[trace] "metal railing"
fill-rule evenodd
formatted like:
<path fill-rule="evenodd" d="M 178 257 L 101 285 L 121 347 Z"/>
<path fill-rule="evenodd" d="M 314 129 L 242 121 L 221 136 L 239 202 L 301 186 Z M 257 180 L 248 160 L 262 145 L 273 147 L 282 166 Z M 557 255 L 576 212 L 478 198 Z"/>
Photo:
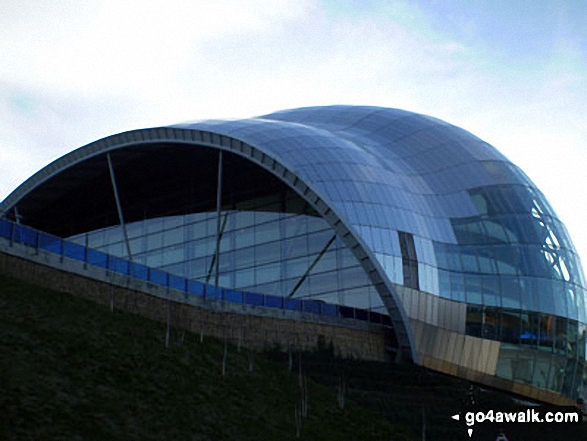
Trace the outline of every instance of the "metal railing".
<path fill-rule="evenodd" d="M 298 299 L 250 292 L 220 287 L 185 278 L 165 271 L 134 262 L 84 246 L 6 219 L 0 219 L 0 237 L 8 240 L 10 245 L 17 243 L 33 248 L 37 254 L 41 250 L 58 256 L 62 259 L 69 259 L 83 263 L 85 268 L 89 266 L 104 269 L 117 274 L 124 275 L 160 286 L 182 292 L 186 295 L 197 296 L 208 299 L 237 304 L 310 313 L 328 317 L 351 318 L 391 327 L 391 321 L 388 315 L 381 314 L 373 311 L 308 299 Z"/>

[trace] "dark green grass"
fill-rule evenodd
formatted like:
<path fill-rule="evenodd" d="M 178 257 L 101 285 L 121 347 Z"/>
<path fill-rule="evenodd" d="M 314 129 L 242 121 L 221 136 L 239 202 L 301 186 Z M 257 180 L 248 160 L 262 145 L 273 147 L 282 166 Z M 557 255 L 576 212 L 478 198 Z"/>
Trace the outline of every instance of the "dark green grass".
<path fill-rule="evenodd" d="M 199 335 L 172 332 L 170 348 L 165 348 L 165 325 L 118 311 L 111 312 L 105 307 L 62 293 L 51 291 L 0 275 L 0 439 L 19 440 L 132 440 L 282 440 L 295 439 L 294 409 L 300 397 L 296 374 L 289 373 L 286 364 L 256 353 L 254 372 L 249 371 L 248 352 L 229 345 L 226 377 L 222 375 L 223 342 L 205 337 L 201 343 Z M 316 440 L 417 440 L 414 429 L 392 423 L 378 410 L 349 401 L 343 410 L 339 409 L 333 388 L 309 380 L 308 384 L 309 406 L 308 417 L 302 421 L 301 438 Z"/>
<path fill-rule="evenodd" d="M 170 346 L 165 348 L 166 325 L 89 302 L 70 295 L 41 288 L 0 274 L 0 440 L 296 440 L 294 409 L 300 402 L 301 391 L 298 386 L 299 361 L 308 380 L 308 417 L 302 420 L 301 440 L 420 440 L 424 414 L 427 441 L 467 440 L 466 427 L 450 419 L 451 414 L 473 410 L 521 410 L 506 395 L 472 386 L 465 381 L 431 372 L 415 366 L 399 366 L 336 358 L 332 349 L 324 346 L 319 351 L 293 355 L 293 373 L 288 371 L 289 359 L 287 352 L 277 350 L 255 355 L 253 372 L 249 371 L 249 352 L 229 345 L 226 376 L 222 376 L 223 342 L 175 330 L 171 332 Z M 586 425 L 505 425 L 510 441 L 551 440 L 579 441 L 587 439 Z M 495 425 L 476 425 L 473 439 L 493 441 L 499 428 Z M 348 388 L 344 410 L 338 407 L 336 392 L 342 377 Z"/>

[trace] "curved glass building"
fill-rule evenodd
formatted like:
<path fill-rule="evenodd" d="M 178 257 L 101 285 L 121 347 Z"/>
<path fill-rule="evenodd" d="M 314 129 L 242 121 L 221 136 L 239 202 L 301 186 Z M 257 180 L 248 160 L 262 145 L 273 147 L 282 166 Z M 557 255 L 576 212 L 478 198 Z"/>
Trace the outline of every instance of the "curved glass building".
<path fill-rule="evenodd" d="M 525 174 L 490 145 L 466 131 L 434 118 L 400 110 L 372 107 L 334 106 L 296 109 L 244 120 L 198 122 L 132 131 L 105 138 L 74 151 L 47 166 L 16 189 L 0 206 L 3 215 L 35 228 L 152 267 L 217 286 L 299 299 L 314 299 L 388 315 L 393 331 L 392 345 L 397 358 L 530 397 L 552 402 L 582 397 L 587 390 L 585 282 L 579 259 L 566 231 L 545 198 Z"/>

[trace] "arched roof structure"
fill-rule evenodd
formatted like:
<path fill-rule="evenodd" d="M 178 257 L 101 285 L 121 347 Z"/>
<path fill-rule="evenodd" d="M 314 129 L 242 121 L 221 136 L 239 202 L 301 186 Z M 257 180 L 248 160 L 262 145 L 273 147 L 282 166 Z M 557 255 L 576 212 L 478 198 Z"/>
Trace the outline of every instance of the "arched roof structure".
<path fill-rule="evenodd" d="M 575 250 L 566 231 L 538 189 L 521 170 L 490 145 L 466 131 L 438 119 L 401 110 L 374 107 L 334 106 L 287 110 L 244 120 L 212 120 L 130 131 L 99 140 L 59 158 L 26 181 L 1 203 L 0 211 L 10 217 L 18 216 L 28 225 L 65 237 L 117 224 L 119 219 L 107 178 L 106 154 L 117 171 L 125 221 L 213 208 L 215 200 L 198 200 L 199 207 L 186 207 L 185 197 L 178 201 L 166 196 L 171 188 L 198 188 L 197 194 L 213 194 L 216 169 L 208 154 L 211 150 L 228 152 L 265 170 L 299 194 L 334 229 L 362 265 L 387 308 L 405 358 L 418 362 L 419 353 L 405 303 L 405 287 L 467 305 L 485 305 L 550 314 L 586 324 L 584 280 Z M 555 280 L 544 294 L 535 294 L 525 286 L 536 280 Z M 177 170 L 195 170 L 190 181 L 176 179 Z M 251 168 L 242 179 L 254 183 L 258 168 Z M 513 280 L 520 294 L 512 294 L 504 287 Z M 467 288 L 469 282 L 493 288 Z M 137 200 L 156 202 L 133 204 Z"/>

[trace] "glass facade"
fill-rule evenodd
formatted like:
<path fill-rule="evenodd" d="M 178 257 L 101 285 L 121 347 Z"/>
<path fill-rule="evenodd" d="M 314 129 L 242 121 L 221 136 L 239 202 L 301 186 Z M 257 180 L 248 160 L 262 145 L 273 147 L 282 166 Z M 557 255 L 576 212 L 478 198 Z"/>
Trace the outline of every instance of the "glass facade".
<path fill-rule="evenodd" d="M 493 147 L 464 130 L 434 118 L 395 109 L 349 106 L 333 106 L 288 110 L 245 120 L 196 122 L 120 135 L 104 144 L 89 145 L 63 162 L 62 173 L 53 174 L 59 163 L 30 180 L 36 180 L 2 202 L 5 213 L 18 206 L 20 216 L 35 227 L 108 253 L 127 258 L 126 232 L 133 261 L 195 280 L 241 290 L 295 298 L 309 298 L 386 313 L 414 332 L 409 344 L 424 358 L 431 357 L 574 398 L 587 394 L 585 361 L 587 325 L 585 281 L 579 259 L 565 229 L 546 200 L 529 178 Z M 101 149 L 109 153 L 117 179 L 123 213 L 118 213 L 112 197 L 111 179 Z M 126 229 L 117 224 L 124 213 Z M 418 337 L 418 329 L 427 329 L 424 337 Z M 475 359 L 483 359 L 485 366 L 474 364 Z M 371 280 L 384 280 L 376 288 Z"/>
<path fill-rule="evenodd" d="M 220 212 L 221 224 L 220 234 L 217 235 L 217 214 L 210 212 L 152 219 L 132 223 L 126 226 L 131 248 L 133 262 L 160 269 L 190 279 L 227 288 L 272 295 L 316 300 L 383 313 L 387 311 L 364 271 L 350 250 L 345 247 L 329 225 L 320 217 L 301 214 L 233 210 Z M 75 236 L 71 240 L 109 254 L 127 257 L 122 227 L 111 227 Z M 267 203 L 271 198 L 264 198 L 257 203 Z M 269 207 L 257 206 L 259 210 Z"/>

